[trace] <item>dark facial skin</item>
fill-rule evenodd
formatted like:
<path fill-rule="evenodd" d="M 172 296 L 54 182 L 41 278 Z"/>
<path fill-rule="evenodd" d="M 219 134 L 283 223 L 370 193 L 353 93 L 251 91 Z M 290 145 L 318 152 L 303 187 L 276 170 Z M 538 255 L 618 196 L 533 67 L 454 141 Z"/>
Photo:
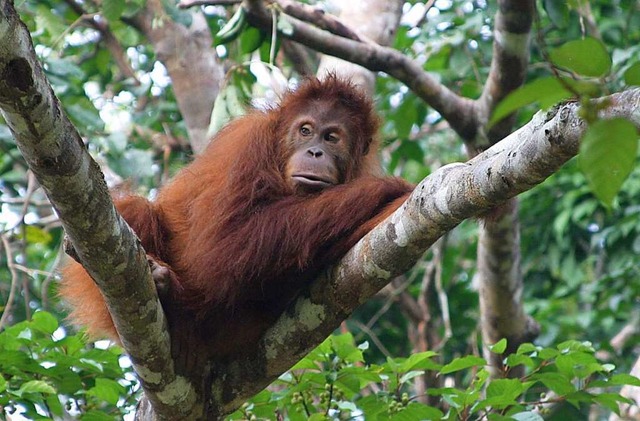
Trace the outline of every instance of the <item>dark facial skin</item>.
<path fill-rule="evenodd" d="M 294 190 L 301 193 L 313 193 L 344 182 L 345 165 L 348 161 L 350 141 L 345 125 L 332 113 L 326 113 L 317 117 L 302 115 L 294 121 L 289 130 L 289 137 L 293 152 L 287 164 L 286 175 Z"/>

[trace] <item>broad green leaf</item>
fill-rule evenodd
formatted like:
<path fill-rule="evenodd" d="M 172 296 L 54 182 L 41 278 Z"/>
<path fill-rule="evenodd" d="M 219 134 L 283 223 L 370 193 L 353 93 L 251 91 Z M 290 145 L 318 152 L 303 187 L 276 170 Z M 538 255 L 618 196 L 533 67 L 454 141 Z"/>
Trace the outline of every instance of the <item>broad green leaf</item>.
<path fill-rule="evenodd" d="M 113 421 L 114 418 L 113 415 L 108 414 L 102 411 L 96 410 L 90 410 L 83 414 L 82 417 L 82 421 Z"/>
<path fill-rule="evenodd" d="M 47 245 L 52 241 L 53 237 L 50 233 L 36 226 L 31 225 L 27 225 L 25 231 L 26 240 L 30 243 Z M 22 237 L 22 234 L 19 236 Z"/>
<path fill-rule="evenodd" d="M 95 386 L 87 391 L 87 395 L 95 396 L 97 398 L 105 401 L 113 405 L 117 404 L 120 395 L 125 393 L 125 388 L 118 383 L 114 380 L 105 378 L 96 378 Z"/>
<path fill-rule="evenodd" d="M 503 396 L 512 399 L 516 398 L 524 391 L 524 387 L 522 383 L 519 379 L 495 379 L 488 385 L 486 393 L 487 398 L 499 396 Z"/>
<path fill-rule="evenodd" d="M 109 21 L 115 21 L 120 19 L 125 9 L 125 0 L 109 0 L 102 3 L 102 13 L 105 18 Z"/>
<path fill-rule="evenodd" d="M 55 40 L 63 34 L 68 28 L 64 23 L 60 17 L 56 16 L 48 6 L 44 5 L 38 5 L 35 20 L 38 30 L 46 30 L 50 35 L 53 41 Z"/>
<path fill-rule="evenodd" d="M 37 311 L 33 316 L 31 323 L 33 328 L 38 330 L 47 334 L 51 334 L 59 327 L 58 320 L 54 316 L 49 313 L 45 311 Z"/>
<path fill-rule="evenodd" d="M 476 366 L 482 366 L 486 365 L 486 359 L 474 356 L 465 356 L 467 357 L 458 358 L 454 360 L 450 363 L 444 366 L 440 371 L 441 374 L 447 374 L 465 369 Z"/>
<path fill-rule="evenodd" d="M 507 345 L 507 341 L 504 337 L 502 339 L 495 343 L 496 344 L 490 345 L 488 346 L 490 351 L 496 354 L 501 354 L 505 352 Z"/>
<path fill-rule="evenodd" d="M 414 97 L 410 95 L 405 95 L 403 101 L 398 108 L 396 116 L 397 118 L 394 120 L 397 132 L 397 136 L 401 138 L 408 138 L 413 127 L 417 120 L 417 114 L 416 101 Z"/>
<path fill-rule="evenodd" d="M 539 381 L 545 385 L 545 386 L 559 395 L 563 396 L 575 391 L 575 388 L 568 378 L 559 373 L 549 372 L 551 373 L 539 373 L 531 376 L 531 380 L 535 380 Z"/>
<path fill-rule="evenodd" d="M 422 375 L 424 371 L 409 371 L 400 377 L 399 382 L 400 384 L 405 383 L 414 378 Z"/>
<path fill-rule="evenodd" d="M 640 85 L 640 62 L 636 62 L 636 63 L 629 67 L 624 73 L 624 80 L 627 85 L 636 85 L 636 86 Z"/>
<path fill-rule="evenodd" d="M 34 393 L 53 394 L 57 393 L 54 387 L 44 381 L 40 380 L 31 380 L 21 385 L 21 387 L 15 393 L 16 395 L 21 396 L 28 393 Z"/>
<path fill-rule="evenodd" d="M 80 79 L 85 77 L 85 72 L 77 65 L 70 59 L 61 59 L 52 57 L 48 57 L 46 61 L 46 65 L 47 73 L 50 74 L 65 78 L 76 78 Z"/>
<path fill-rule="evenodd" d="M 208 135 L 211 136 L 215 135 L 218 131 L 234 118 L 244 114 L 245 110 L 242 100 L 242 89 L 229 81 L 220 91 L 214 103 Z"/>
<path fill-rule="evenodd" d="M 579 165 L 596 197 L 607 206 L 611 206 L 614 199 L 626 179 L 635 165 L 638 145 L 638 140 L 635 125 L 624 119 L 617 118 L 598 121 L 589 127 L 582 141 L 578 158 Z"/>
<path fill-rule="evenodd" d="M 511 415 L 511 418 L 517 421 L 543 421 L 544 419 L 542 416 L 537 413 L 528 411 L 527 412 L 523 412 Z"/>
<path fill-rule="evenodd" d="M 523 365 L 527 367 L 532 368 L 536 365 L 533 359 L 527 355 L 512 354 L 507 357 L 506 362 L 509 367 L 514 367 L 519 365 Z"/>
<path fill-rule="evenodd" d="M 538 349 L 537 348 L 536 346 L 530 343 L 523 343 L 518 347 L 517 354 L 529 353 L 534 352 Z"/>
<path fill-rule="evenodd" d="M 572 97 L 573 93 L 564 86 L 557 78 L 551 77 L 540 78 L 526 84 L 510 93 L 497 105 L 492 114 L 489 124 L 490 126 L 494 124 L 517 110 L 525 106 L 537 102 L 543 110 L 564 99 Z"/>
<path fill-rule="evenodd" d="M 629 385 L 633 386 L 640 387 L 640 378 L 634 376 L 626 373 L 622 373 L 620 374 L 616 374 L 612 376 L 608 383 L 610 385 Z"/>
<path fill-rule="evenodd" d="M 601 405 L 618 414 L 620 409 L 619 407 L 619 403 L 624 402 L 630 403 L 632 402 L 623 397 L 619 394 L 613 393 L 600 393 L 593 396 L 593 400 L 597 403 Z"/>
<path fill-rule="evenodd" d="M 240 37 L 240 50 L 242 54 L 248 54 L 254 51 L 260 47 L 264 40 L 266 36 L 264 32 L 254 27 L 247 27 L 242 33 Z"/>
<path fill-rule="evenodd" d="M 45 401 L 46 401 L 48 410 L 54 415 L 56 415 L 56 419 L 64 419 L 63 415 L 65 414 L 64 409 L 60 401 L 59 395 L 47 395 Z"/>
<path fill-rule="evenodd" d="M 602 371 L 602 367 L 593 355 L 583 352 L 573 352 L 557 357 L 556 361 L 556 365 L 559 371 L 568 376 L 576 376 L 580 378 L 584 378 L 596 372 Z"/>
<path fill-rule="evenodd" d="M 426 370 L 437 369 L 441 366 L 435 362 L 431 359 L 438 354 L 432 351 L 424 352 L 413 354 L 404 361 L 399 367 L 399 372 L 407 372 L 413 370 Z"/>
<path fill-rule="evenodd" d="M 549 360 L 553 358 L 554 358 L 560 354 L 559 351 L 551 348 L 542 348 L 544 349 L 540 349 L 538 353 L 538 357 L 544 360 Z"/>
<path fill-rule="evenodd" d="M 570 41 L 564 44 L 550 53 L 550 59 L 556 65 L 567 69 L 580 75 L 591 77 L 600 77 L 606 75 L 611 70 L 612 60 L 603 43 L 597 39 L 591 38 L 584 38 L 586 39 Z"/>
<path fill-rule="evenodd" d="M 569 23 L 569 10 L 568 5 L 566 0 L 543 0 L 543 7 L 549 17 L 555 26 L 559 28 L 566 28 Z"/>
<path fill-rule="evenodd" d="M 439 420 L 445 416 L 439 409 L 419 403 L 412 402 L 404 409 L 388 418 L 389 420 L 398 421 L 432 420 Z"/>

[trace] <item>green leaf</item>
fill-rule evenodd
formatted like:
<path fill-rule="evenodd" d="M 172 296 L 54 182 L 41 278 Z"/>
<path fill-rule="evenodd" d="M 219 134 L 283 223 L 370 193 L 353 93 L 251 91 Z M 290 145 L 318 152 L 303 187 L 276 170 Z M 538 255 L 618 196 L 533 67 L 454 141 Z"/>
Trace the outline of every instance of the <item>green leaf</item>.
<path fill-rule="evenodd" d="M 422 375 L 424 371 L 409 371 L 400 377 L 399 382 L 401 384 L 405 383 L 414 378 Z"/>
<path fill-rule="evenodd" d="M 556 65 L 567 69 L 580 75 L 591 77 L 601 77 L 608 73 L 611 69 L 612 62 L 611 58 L 602 42 L 596 39 L 587 37 L 586 39 L 570 41 L 564 44 L 550 53 L 550 59 Z"/>
<path fill-rule="evenodd" d="M 53 40 L 62 35 L 67 29 L 67 27 L 59 16 L 55 15 L 49 7 L 43 4 L 37 6 L 35 17 L 36 27 L 40 30 L 46 30 Z"/>
<path fill-rule="evenodd" d="M 82 415 L 82 421 L 113 421 L 114 418 L 113 415 L 108 414 L 102 411 L 96 410 L 90 410 L 88 411 Z"/>
<path fill-rule="evenodd" d="M 25 394 L 32 393 L 56 394 L 56 389 L 44 381 L 40 380 L 32 380 L 25 383 L 24 382 L 21 386 L 15 393 L 16 395 L 21 396 Z"/>
<path fill-rule="evenodd" d="M 509 397 L 507 398 L 511 399 L 516 399 L 524 390 L 524 386 L 519 379 L 495 379 L 488 385 L 486 393 L 487 398 L 499 396 Z"/>
<path fill-rule="evenodd" d="M 125 9 L 125 0 L 107 0 L 102 3 L 102 13 L 105 18 L 109 21 L 115 21 L 120 19 Z"/>
<path fill-rule="evenodd" d="M 596 372 L 602 371 L 602 366 L 597 361 L 595 357 L 591 354 L 583 352 L 569 352 L 571 353 L 557 357 L 556 361 L 556 365 L 559 371 L 569 377 L 574 376 L 574 375 L 580 378 L 584 378 Z"/>
<path fill-rule="evenodd" d="M 522 343 L 518 348 L 516 354 L 521 355 L 519 354 L 530 353 L 537 351 L 537 347 L 531 343 Z"/>
<path fill-rule="evenodd" d="M 54 419 L 63 419 L 64 409 L 62 405 L 58 396 L 56 395 L 48 395 L 45 400 L 47 404 L 48 409 L 52 414 L 58 416 Z"/>
<path fill-rule="evenodd" d="M 402 363 L 399 366 L 398 372 L 408 372 L 414 370 L 421 370 L 438 369 L 440 366 L 431 359 L 438 353 L 431 351 L 424 352 L 413 354 Z"/>
<path fill-rule="evenodd" d="M 490 351 L 496 354 L 501 354 L 505 352 L 507 346 L 507 342 L 506 338 L 503 338 L 491 346 L 490 344 L 488 347 Z"/>
<path fill-rule="evenodd" d="M 25 235 L 26 239 L 29 243 L 33 243 L 46 245 L 50 243 L 53 239 L 52 234 L 36 226 L 31 225 L 27 225 L 25 231 Z"/>
<path fill-rule="evenodd" d="M 538 357 L 544 360 L 548 360 L 552 359 L 556 357 L 560 354 L 559 351 L 551 348 L 543 348 L 538 351 Z"/>
<path fill-rule="evenodd" d="M 519 365 L 523 365 L 527 367 L 531 368 L 535 367 L 535 363 L 533 359 L 526 355 L 511 354 L 507 357 L 506 362 L 509 367 L 515 367 Z"/>
<path fill-rule="evenodd" d="M 525 106 L 536 102 L 540 104 L 540 108 L 546 109 L 550 106 L 564 99 L 572 97 L 573 93 L 569 90 L 555 77 L 546 77 L 537 79 L 520 87 L 509 94 L 497 105 L 492 114 L 489 124 L 491 126 L 517 110 Z"/>
<path fill-rule="evenodd" d="M 606 120 L 600 120 L 589 127 L 582 141 L 578 158 L 579 165 L 588 182 L 593 194 L 604 204 L 610 207 L 615 197 L 634 166 L 637 154 L 638 142 L 635 126 L 630 122 L 621 118 Z"/>
<path fill-rule="evenodd" d="M 95 386 L 87 391 L 87 395 L 94 396 L 99 399 L 107 402 L 113 405 L 117 404 L 118 400 L 121 395 L 125 393 L 125 388 L 118 383 L 114 380 L 105 378 L 96 378 Z"/>
<path fill-rule="evenodd" d="M 247 23 L 246 18 L 246 11 L 244 7 L 240 6 L 226 24 L 216 33 L 215 38 L 215 45 L 225 44 L 234 40 L 241 34 Z"/>
<path fill-rule="evenodd" d="M 432 420 L 439 420 L 445 416 L 439 409 L 419 403 L 413 402 L 399 412 L 390 417 L 389 420 L 398 421 Z"/>
<path fill-rule="evenodd" d="M 231 83 L 227 83 L 219 93 L 215 101 L 208 133 L 210 137 L 214 135 L 223 127 L 234 118 L 242 115 L 245 111 L 241 98 L 242 92 L 241 88 Z"/>
<path fill-rule="evenodd" d="M 594 395 L 593 398 L 594 401 L 599 404 L 618 414 L 620 409 L 618 404 L 621 402 L 629 402 L 627 399 L 618 394 L 614 393 L 599 393 L 601 394 Z"/>
<path fill-rule="evenodd" d="M 569 10 L 568 5 L 566 0 L 543 0 L 543 7 L 547 13 L 547 14 L 554 25 L 562 29 L 567 27 L 569 23 Z"/>
<path fill-rule="evenodd" d="M 633 386 L 640 387 L 640 378 L 634 376 L 626 373 L 619 374 L 614 374 L 608 382 L 607 381 L 608 385 L 629 385 Z"/>
<path fill-rule="evenodd" d="M 54 316 L 49 313 L 45 311 L 37 311 L 33 316 L 31 323 L 32 327 L 38 330 L 47 334 L 51 334 L 59 327 L 58 320 Z"/>
<path fill-rule="evenodd" d="M 527 412 L 516 413 L 516 414 L 511 415 L 511 419 L 518 421 L 543 421 L 544 419 L 542 416 L 534 412 L 527 411 Z"/>
<path fill-rule="evenodd" d="M 447 374 L 465 369 L 476 366 L 482 366 L 486 365 L 486 359 L 474 356 L 465 356 L 467 357 L 458 358 L 454 360 L 450 363 L 444 366 L 440 371 L 441 374 Z"/>
<path fill-rule="evenodd" d="M 254 27 L 249 27 L 243 31 L 240 37 L 240 50 L 242 54 L 248 54 L 254 51 L 259 48 L 265 39 L 266 35 L 264 32 Z"/>
<path fill-rule="evenodd" d="M 541 382 L 548 388 L 556 393 L 561 396 L 566 395 L 575 391 L 575 388 L 568 378 L 559 373 L 552 373 L 539 373 L 531 376 L 531 380 L 536 380 Z"/>
<path fill-rule="evenodd" d="M 624 80 L 627 85 L 636 85 L 636 86 L 640 85 L 640 62 L 636 62 L 636 63 L 629 67 L 624 73 Z"/>
<path fill-rule="evenodd" d="M 403 100 L 398 109 L 396 114 L 397 118 L 394 120 L 397 132 L 397 137 L 404 138 L 408 138 L 414 125 L 417 120 L 417 115 L 416 98 L 410 95 L 405 95 Z"/>

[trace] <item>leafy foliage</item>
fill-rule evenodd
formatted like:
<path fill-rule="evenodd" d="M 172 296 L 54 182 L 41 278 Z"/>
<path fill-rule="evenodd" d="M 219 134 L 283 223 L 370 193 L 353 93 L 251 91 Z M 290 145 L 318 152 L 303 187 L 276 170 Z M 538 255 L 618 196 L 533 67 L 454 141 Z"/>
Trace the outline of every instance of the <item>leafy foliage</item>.
<path fill-rule="evenodd" d="M 574 341 L 563 342 L 556 347 L 546 348 L 527 343 L 520 346 L 516 353 L 507 356 L 506 372 L 522 364 L 528 371 L 522 378 L 506 378 L 490 381 L 484 358 L 473 356 L 457 358 L 444 366 L 435 362 L 436 353 L 432 351 L 412 354 L 409 358 L 388 358 L 383 364 L 366 364 L 363 354 L 368 348 L 368 342 L 356 345 L 350 333 L 329 338 L 271 386 L 247 403 L 228 419 L 271 419 L 277 416 L 292 420 L 344 420 L 360 417 L 369 420 L 462 420 L 486 418 L 492 420 L 541 420 L 551 404 L 567 403 L 577 409 L 598 403 L 617 413 L 619 402 L 629 401 L 616 392 L 622 384 L 640 385 L 640 379 L 624 374 L 612 374 L 613 366 L 599 362 L 594 355 L 595 351 L 591 344 Z M 423 376 L 427 372 L 447 377 L 451 386 L 440 388 L 429 388 L 426 395 L 415 395 L 413 384 L 417 377 Z M 504 340 L 492 347 L 493 352 L 505 351 L 506 344 Z M 427 396 L 435 398 L 436 405 L 426 404 Z"/>
<path fill-rule="evenodd" d="M 83 337 L 75 335 L 64 335 L 60 330 L 57 319 L 49 313 L 38 310 L 30 320 L 18 323 L 0 332 L 0 404 L 9 415 L 15 412 L 29 419 L 60 418 L 81 414 L 80 419 L 93 420 L 110 420 L 121 417 L 135 407 L 137 383 L 130 369 L 121 367 L 120 349 L 116 348 L 101 349 L 97 348 L 89 349 L 85 346 Z"/>

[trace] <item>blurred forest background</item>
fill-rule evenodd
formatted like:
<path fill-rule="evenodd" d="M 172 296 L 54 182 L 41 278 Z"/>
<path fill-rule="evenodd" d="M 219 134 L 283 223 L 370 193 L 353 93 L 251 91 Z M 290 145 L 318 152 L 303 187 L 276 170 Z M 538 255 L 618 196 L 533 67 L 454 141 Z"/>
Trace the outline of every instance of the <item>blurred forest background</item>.
<path fill-rule="evenodd" d="M 446 0 L 414 1 L 279 1 L 268 9 L 273 15 L 288 14 L 329 34 L 313 42 L 272 34 L 257 16 L 255 2 L 217 1 L 69 0 L 15 1 L 54 90 L 112 188 L 126 188 L 153 198 L 158 188 L 205 146 L 209 135 L 250 106 L 265 107 L 305 77 L 331 69 L 355 79 L 372 94 L 383 122 L 381 155 L 385 171 L 416 183 L 442 165 L 466 160 L 529 121 L 535 113 L 565 99 L 580 101 L 640 85 L 640 2 L 633 0 L 544 0 L 535 2 Z M 585 164 L 575 158 L 552 177 L 512 202 L 493 231 L 478 220 L 467 220 L 436 243 L 412 271 L 398 278 L 360 309 L 331 338 L 277 382 L 233 415 L 237 419 L 616 419 L 621 403 L 632 403 L 640 382 L 630 376 L 640 352 L 640 168 L 637 164 L 637 134 L 624 147 L 623 157 L 606 153 L 618 149 L 616 129 L 606 126 L 599 130 L 602 164 Z M 89 344 L 64 322 L 65 308 L 56 297 L 57 271 L 63 260 L 63 231 L 57 217 L 21 155 L 9 130 L 0 118 L 0 409 L 31 419 L 119 419 L 134 410 L 139 386 L 122 351 L 103 342 Z M 461 115 L 441 113 L 446 97 L 431 86 L 444 86 L 459 98 L 474 100 L 477 124 L 469 133 Z M 319 51 L 352 57 L 332 43 L 335 38 L 365 41 L 375 47 L 353 52 L 354 61 L 368 61 L 369 70 L 327 57 Z M 506 261 L 511 279 L 496 285 L 495 301 L 479 302 L 478 290 L 492 284 L 484 266 L 499 266 Z M 487 326 L 487 314 L 502 305 L 513 306 L 521 332 Z M 430 76 L 429 84 L 406 75 L 404 62 L 375 54 L 385 44 Z M 509 61 L 494 42 L 516 31 L 520 34 L 503 45 L 516 60 Z M 638 417 L 637 404 L 623 408 L 622 417 Z M 514 353 L 507 362 L 494 358 L 507 348 Z M 287 21 L 278 20 L 278 30 L 287 35 Z M 482 347 L 498 342 L 492 353 Z M 510 117 L 495 124 L 495 115 Z M 622 173 L 609 179 L 607 171 Z"/>

